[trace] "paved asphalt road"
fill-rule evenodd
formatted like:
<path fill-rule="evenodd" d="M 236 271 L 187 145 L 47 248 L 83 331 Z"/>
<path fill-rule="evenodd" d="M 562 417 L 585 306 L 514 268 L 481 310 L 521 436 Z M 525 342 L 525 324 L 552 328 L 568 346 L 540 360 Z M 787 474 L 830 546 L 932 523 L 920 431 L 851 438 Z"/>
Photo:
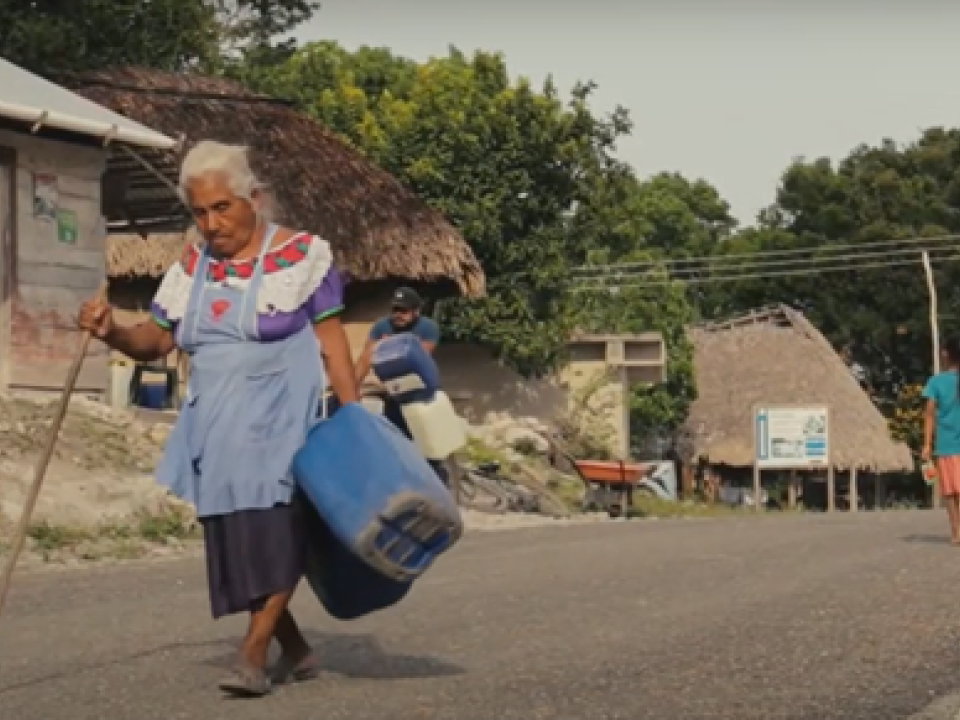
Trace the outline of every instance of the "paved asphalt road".
<path fill-rule="evenodd" d="M 943 543 L 944 518 L 930 511 L 880 514 L 618 523 L 471 535 L 423 580 L 403 606 L 351 625 L 331 622 L 305 592 L 295 605 L 322 655 L 326 673 L 313 683 L 282 689 L 266 700 L 224 700 L 214 686 L 244 628 L 240 618 L 214 623 L 207 618 L 201 561 L 196 559 L 103 569 L 18 575 L 7 614 L 0 620 L 0 720 L 314 720 L 601 720 L 694 720 L 699 718 L 841 720 L 904 719 L 960 687 L 960 550 Z M 942 700 L 923 718 L 953 718 Z"/>

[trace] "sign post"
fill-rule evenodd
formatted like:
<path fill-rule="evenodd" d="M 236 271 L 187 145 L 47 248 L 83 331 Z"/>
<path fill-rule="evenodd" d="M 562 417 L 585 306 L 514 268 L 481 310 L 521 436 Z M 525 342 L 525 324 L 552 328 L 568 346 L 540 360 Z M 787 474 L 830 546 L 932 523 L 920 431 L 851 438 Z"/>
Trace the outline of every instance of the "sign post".
<path fill-rule="evenodd" d="M 753 487 L 755 508 L 759 511 L 762 488 L 761 475 L 763 470 L 799 470 L 830 469 L 830 439 L 829 412 L 826 406 L 764 406 L 754 408 L 754 431 L 755 445 Z M 832 509 L 832 498 L 828 498 L 828 508 Z"/>
<path fill-rule="evenodd" d="M 922 251 L 921 260 L 928 289 L 929 318 L 932 342 L 933 374 L 940 373 L 940 347 L 938 313 L 938 298 L 934 275 L 928 251 Z M 940 494 L 937 490 L 936 483 L 931 486 L 931 506 L 937 509 L 940 505 Z"/>

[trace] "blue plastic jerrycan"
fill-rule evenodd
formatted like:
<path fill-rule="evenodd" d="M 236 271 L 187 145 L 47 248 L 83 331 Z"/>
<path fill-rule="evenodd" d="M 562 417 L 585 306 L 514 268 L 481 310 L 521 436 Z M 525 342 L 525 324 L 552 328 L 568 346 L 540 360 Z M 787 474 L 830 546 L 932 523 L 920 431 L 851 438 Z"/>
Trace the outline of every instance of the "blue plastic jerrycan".
<path fill-rule="evenodd" d="M 350 621 L 391 607 L 407 596 L 413 585 L 412 581 L 399 581 L 388 578 L 367 564 L 339 541 L 308 500 L 302 499 L 307 541 L 306 578 L 312 590 L 327 612 L 337 620 Z"/>
<path fill-rule="evenodd" d="M 440 387 L 440 374 L 436 362 L 423 347 L 419 338 L 411 333 L 402 333 L 382 339 L 375 347 L 372 356 L 371 366 L 375 375 L 383 384 L 392 397 L 401 403 L 429 401 Z"/>
<path fill-rule="evenodd" d="M 343 547 L 382 575 L 395 581 L 408 582 L 421 576 L 440 555 L 454 545 L 462 535 L 463 524 L 455 501 L 436 473 L 409 439 L 385 418 L 374 415 L 358 404 L 348 404 L 311 430 L 304 445 L 294 458 L 292 468 L 299 487 L 335 538 Z"/>

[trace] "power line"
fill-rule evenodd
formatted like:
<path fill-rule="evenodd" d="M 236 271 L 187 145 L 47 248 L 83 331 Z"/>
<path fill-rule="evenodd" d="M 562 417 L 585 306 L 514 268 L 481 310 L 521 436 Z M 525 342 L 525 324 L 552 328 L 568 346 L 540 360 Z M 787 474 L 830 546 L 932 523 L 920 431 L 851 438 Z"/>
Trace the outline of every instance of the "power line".
<path fill-rule="evenodd" d="M 751 253 L 741 253 L 726 255 L 713 255 L 685 258 L 668 258 L 622 263 L 577 266 L 573 272 L 583 272 L 600 271 L 604 272 L 636 268 L 654 268 L 672 265 L 695 264 L 710 264 L 741 261 L 744 257 L 788 257 L 816 252 L 831 252 L 839 250 L 869 250 L 873 248 L 897 246 L 906 244 L 910 245 L 923 243 L 930 244 L 953 241 L 960 241 L 960 235 L 941 235 L 943 236 L 914 237 L 895 240 L 869 241 L 856 243 L 828 244 L 781 250 L 758 251 Z"/>
<path fill-rule="evenodd" d="M 889 250 L 822 257 L 813 257 L 783 260 L 753 261 L 753 256 L 743 256 L 743 261 L 735 266 L 699 268 L 681 268 L 672 270 L 655 267 L 645 270 L 637 270 L 622 272 L 610 272 L 604 277 L 617 281 L 657 276 L 666 272 L 674 279 L 692 280 L 710 272 L 751 272 L 764 269 L 777 270 L 793 267 L 797 269 L 807 268 L 812 270 L 823 264 L 835 265 L 840 261 L 850 261 L 855 262 L 874 259 L 919 259 L 920 253 L 927 252 L 934 258 L 942 257 L 936 253 L 955 252 L 956 248 L 949 246 L 925 246 L 893 250 Z M 590 276 L 578 276 L 573 278 L 574 282 L 585 282 L 598 279 Z"/>
<path fill-rule="evenodd" d="M 573 268 L 573 273 L 577 275 L 604 274 L 627 270 L 648 269 L 657 269 L 677 265 L 711 265 L 740 262 L 747 258 L 761 258 L 780 257 L 785 258 L 817 252 L 828 254 L 840 250 L 851 250 L 855 251 L 868 250 L 883 247 L 893 247 L 901 245 L 918 245 L 923 244 L 931 246 L 952 241 L 960 241 L 960 235 L 950 234 L 941 236 L 915 237 L 890 240 L 818 245 L 780 250 L 763 250 L 752 253 L 742 253 L 726 255 L 712 255 L 683 258 L 668 258 L 613 264 L 584 265 Z"/>
<path fill-rule="evenodd" d="M 733 282 L 749 280 L 758 280 L 827 273 L 844 272 L 910 265 L 917 263 L 917 259 L 915 259 L 810 268 L 735 275 L 727 275 L 681 278 L 653 278 L 639 283 L 640 277 L 627 278 L 635 282 L 622 283 L 616 282 L 574 285 L 572 290 L 576 292 L 595 291 L 605 291 L 634 288 L 662 287 L 676 283 L 693 284 L 702 284 L 718 282 Z M 949 261 L 960 260 L 960 254 L 936 257 L 940 261 Z"/>

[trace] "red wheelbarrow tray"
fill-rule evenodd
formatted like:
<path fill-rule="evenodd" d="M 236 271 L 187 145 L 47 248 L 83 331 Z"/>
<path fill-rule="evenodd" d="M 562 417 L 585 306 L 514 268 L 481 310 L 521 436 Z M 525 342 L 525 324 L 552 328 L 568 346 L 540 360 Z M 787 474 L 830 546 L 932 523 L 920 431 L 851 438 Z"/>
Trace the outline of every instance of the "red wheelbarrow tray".
<path fill-rule="evenodd" d="M 587 482 L 596 483 L 609 486 L 620 485 L 636 486 L 647 469 L 645 465 L 634 463 L 627 463 L 616 461 L 574 461 L 578 471 Z"/>

